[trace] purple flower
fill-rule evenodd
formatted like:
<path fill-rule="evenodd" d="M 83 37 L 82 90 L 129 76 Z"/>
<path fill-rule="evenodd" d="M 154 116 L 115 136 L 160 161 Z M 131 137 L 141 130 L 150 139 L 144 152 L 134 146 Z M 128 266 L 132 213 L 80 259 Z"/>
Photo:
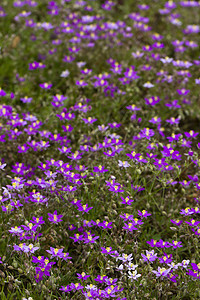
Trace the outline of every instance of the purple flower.
<path fill-rule="evenodd" d="M 75 241 L 73 242 L 82 241 L 84 240 L 84 235 L 81 235 L 77 233 L 78 234 L 74 234 L 74 237 L 69 237 Z"/>
<path fill-rule="evenodd" d="M 65 125 L 66 126 L 63 125 L 62 127 L 64 132 L 71 132 L 73 129 L 73 127 L 69 124 Z"/>
<path fill-rule="evenodd" d="M 158 258 L 160 263 L 166 263 L 167 264 L 172 262 L 172 254 L 169 254 L 169 255 L 165 253 L 163 253 L 164 255 L 160 258 Z"/>
<path fill-rule="evenodd" d="M 77 290 L 85 288 L 84 287 L 80 285 L 82 284 L 78 283 L 74 283 L 76 284 L 72 283 L 71 282 L 70 286 L 73 291 L 73 289 Z"/>
<path fill-rule="evenodd" d="M 39 247 L 34 247 L 34 245 L 32 244 L 27 245 L 29 246 L 24 246 L 23 252 L 24 251 L 26 253 L 31 253 L 31 254 L 35 252 L 35 251 L 39 249 Z"/>
<path fill-rule="evenodd" d="M 24 243 L 22 243 L 18 245 L 14 245 L 13 247 L 15 251 L 23 251 L 25 246 L 27 245 Z"/>
<path fill-rule="evenodd" d="M 157 278 L 158 277 L 164 276 L 162 277 L 166 276 L 167 276 L 167 275 L 170 271 L 172 269 L 161 268 L 159 266 L 157 271 L 154 270 L 152 271 L 155 275 L 156 273 Z"/>
<path fill-rule="evenodd" d="M 181 241 L 177 242 L 179 241 L 173 240 L 172 243 L 169 244 L 175 249 L 178 248 L 183 247 L 183 244 L 182 246 Z"/>
<path fill-rule="evenodd" d="M 75 153 L 71 153 L 71 156 L 66 156 L 69 158 L 73 160 L 77 160 L 81 159 L 82 155 L 83 154 L 78 151 L 73 152 Z"/>
<path fill-rule="evenodd" d="M 122 201 L 121 204 L 130 205 L 131 205 L 132 202 L 134 202 L 134 200 L 130 199 L 128 196 L 125 198 L 121 196 Z"/>
<path fill-rule="evenodd" d="M 0 89 L 0 96 L 6 96 L 6 92 L 1 88 Z"/>
<path fill-rule="evenodd" d="M 44 89 L 51 89 L 52 85 L 53 84 L 44 83 L 43 84 L 39 84 L 40 87 Z"/>
<path fill-rule="evenodd" d="M 183 88 L 181 89 L 177 89 L 177 93 L 182 96 L 183 95 L 187 95 L 190 91 L 191 90 L 187 90 Z"/>
<path fill-rule="evenodd" d="M 94 123 L 97 119 L 95 118 L 89 117 L 87 118 L 82 118 L 82 119 L 85 123 L 86 124 L 90 124 Z"/>
<path fill-rule="evenodd" d="M 160 239 L 157 244 L 157 247 L 163 248 L 167 248 L 171 247 L 171 244 L 169 242 L 165 241 L 164 241 L 161 239 Z"/>
<path fill-rule="evenodd" d="M 71 152 L 71 148 L 68 148 L 64 146 L 62 148 L 58 148 L 59 151 L 64 154 L 67 154 Z"/>
<path fill-rule="evenodd" d="M 195 138 L 199 133 L 198 132 L 196 133 L 192 130 L 188 131 L 190 132 L 186 132 L 184 133 L 187 138 Z"/>
<path fill-rule="evenodd" d="M 83 205 L 80 205 L 82 204 L 77 205 L 77 208 L 80 212 L 87 213 L 94 207 L 89 207 L 87 203 Z"/>
<path fill-rule="evenodd" d="M 62 258 L 63 253 L 63 249 L 61 249 L 50 247 L 50 250 L 46 250 L 46 253 L 47 251 L 50 255 L 51 253 L 51 258 L 55 257 L 58 258 Z"/>
<path fill-rule="evenodd" d="M 99 227 L 103 227 L 103 229 L 108 229 L 112 228 L 112 222 L 103 221 L 103 222 L 98 224 Z"/>
<path fill-rule="evenodd" d="M 147 245 L 148 244 L 152 247 L 157 247 L 159 244 L 157 240 L 151 239 L 151 241 L 147 241 Z"/>
<path fill-rule="evenodd" d="M 176 283 L 177 282 L 176 279 L 178 276 L 179 275 L 175 274 L 169 273 L 167 276 L 170 280 L 171 281 Z"/>
<path fill-rule="evenodd" d="M 23 230 L 30 231 L 34 231 L 35 232 L 38 226 L 39 225 L 34 225 L 34 224 L 30 222 L 26 225 L 28 226 L 24 225 L 21 226 L 25 229 Z"/>
<path fill-rule="evenodd" d="M 186 221 L 184 222 L 186 223 L 193 227 L 194 226 L 198 226 L 198 225 L 200 222 L 200 221 L 197 221 L 193 219 L 192 218 L 190 222 Z"/>
<path fill-rule="evenodd" d="M 30 148 L 25 144 L 21 146 L 18 146 L 18 153 L 23 153 L 28 152 L 26 151 Z"/>
<path fill-rule="evenodd" d="M 32 62 L 34 63 L 30 63 L 29 66 L 29 70 L 34 70 L 38 68 L 39 67 L 39 63 L 37 62 Z"/>
<path fill-rule="evenodd" d="M 41 225 L 45 223 L 44 219 L 43 221 L 43 216 L 39 217 L 33 217 L 31 221 L 32 222 L 35 224 Z"/>
<path fill-rule="evenodd" d="M 153 106 L 160 102 L 161 100 L 159 97 L 155 96 L 149 98 L 145 98 L 146 104 L 149 105 Z"/>
<path fill-rule="evenodd" d="M 20 100 L 24 103 L 29 103 L 33 100 L 32 99 L 31 97 L 24 96 L 26 97 L 20 98 Z"/>
<path fill-rule="evenodd" d="M 63 215 L 57 215 L 57 211 L 53 211 L 55 212 L 52 214 L 48 213 L 48 219 L 50 222 L 54 222 L 52 223 L 58 224 L 58 222 L 64 221 L 62 219 Z"/>
<path fill-rule="evenodd" d="M 122 125 L 119 123 L 113 122 L 114 123 L 109 123 L 107 124 L 111 127 L 109 128 L 118 128 Z"/>
<path fill-rule="evenodd" d="M 93 87 L 97 87 L 95 88 L 100 87 L 107 86 L 108 85 L 108 81 L 107 81 L 103 79 L 95 81 L 93 85 L 95 86 Z"/>
<path fill-rule="evenodd" d="M 21 17 L 26 17 L 30 15 L 32 13 L 30 12 L 23 11 L 17 15 Z"/>
<path fill-rule="evenodd" d="M 198 176 L 196 175 L 193 176 L 189 175 L 188 174 L 188 178 L 194 182 L 198 182 L 199 180 Z"/>
<path fill-rule="evenodd" d="M 96 243 L 96 241 L 99 237 L 100 236 L 95 236 L 93 233 L 92 235 L 90 231 L 88 231 L 84 233 L 84 243 Z"/>
<path fill-rule="evenodd" d="M 124 223 L 123 229 L 127 230 L 131 232 L 134 230 L 138 230 L 139 229 L 135 227 L 135 223 L 130 222 L 127 224 L 128 223 Z"/>
<path fill-rule="evenodd" d="M 188 140 L 184 139 L 182 141 L 181 147 L 186 147 L 190 148 L 192 143 L 191 141 L 186 141 Z"/>
<path fill-rule="evenodd" d="M 116 193 L 120 192 L 124 192 L 124 191 L 121 186 L 120 184 L 114 184 L 116 185 L 111 186 L 113 185 L 110 186 L 109 190 L 115 192 Z"/>
<path fill-rule="evenodd" d="M 145 255 L 141 253 L 142 258 L 143 256 L 143 261 L 146 262 L 152 262 L 156 260 L 157 258 L 157 253 L 154 254 L 154 250 L 148 251 L 147 249 L 146 251 L 146 255 Z"/>
<path fill-rule="evenodd" d="M 148 10 L 149 8 L 149 6 L 145 4 L 139 4 L 138 7 L 140 10 Z"/>
<path fill-rule="evenodd" d="M 71 259 L 72 257 L 69 256 L 69 253 L 63 253 L 60 255 L 60 259 L 61 258 L 66 261 L 67 259 Z"/>
<path fill-rule="evenodd" d="M 165 7 L 168 9 L 172 9 L 176 8 L 176 4 L 172 1 L 169 1 L 165 3 Z"/>
<path fill-rule="evenodd" d="M 195 278 L 196 278 L 200 279 L 200 264 L 198 263 L 199 264 L 191 263 L 191 265 L 193 269 L 194 270 L 191 270 L 189 269 L 187 274 Z"/>
<path fill-rule="evenodd" d="M 140 58 L 145 54 L 143 52 L 137 51 L 136 52 L 132 52 L 132 56 L 135 58 Z"/>
<path fill-rule="evenodd" d="M 157 117 L 154 117 L 150 120 L 149 121 L 150 123 L 155 124 L 160 124 L 161 122 L 161 118 L 160 118 L 156 116 Z"/>
<path fill-rule="evenodd" d="M 170 125 L 179 124 L 180 120 L 180 118 L 176 118 L 172 117 L 171 118 L 166 120 L 166 122 L 172 124 Z"/>
<path fill-rule="evenodd" d="M 126 108 L 132 111 L 138 111 L 142 109 L 140 108 L 139 108 L 134 104 L 127 106 Z"/>
<path fill-rule="evenodd" d="M 180 226 L 183 222 L 184 221 L 178 219 L 176 220 L 169 220 L 175 225 Z"/>
<path fill-rule="evenodd" d="M 43 280 L 43 272 L 40 272 L 40 268 L 38 268 L 37 271 L 36 275 L 34 277 L 37 283 L 38 283 L 38 282 Z"/>
<path fill-rule="evenodd" d="M 108 169 L 105 169 L 105 167 L 101 165 L 97 166 L 95 166 L 93 170 L 93 172 L 103 173 L 108 171 Z"/>
<path fill-rule="evenodd" d="M 153 135 L 154 137 L 155 132 L 154 134 L 154 130 L 147 128 L 143 128 L 145 129 L 141 130 L 140 134 L 142 139 L 143 138 L 150 139 Z"/>
<path fill-rule="evenodd" d="M 106 283 L 108 280 L 108 276 L 104 275 L 100 276 L 102 275 L 98 275 L 94 280 L 100 283 Z"/>
<path fill-rule="evenodd" d="M 74 234 L 74 237 L 69 236 L 71 237 L 69 238 L 74 240 L 74 242 L 83 241 L 84 239 L 84 235 L 83 234 L 81 235 L 78 233 Z"/>
<path fill-rule="evenodd" d="M 25 21 L 25 25 L 28 27 L 31 27 L 32 28 L 36 26 L 36 24 L 33 19 L 28 19 Z"/>
<path fill-rule="evenodd" d="M 88 275 L 84 272 L 80 273 L 82 274 L 78 273 L 77 274 L 78 279 L 83 280 L 87 280 L 88 277 L 89 279 L 90 275 Z"/>
<path fill-rule="evenodd" d="M 76 81 L 76 85 L 82 87 L 84 87 L 88 85 L 88 83 L 87 83 L 83 80 L 78 80 L 80 81 Z"/>
<path fill-rule="evenodd" d="M 70 285 L 67 286 L 63 287 L 65 286 L 61 286 L 61 288 L 59 290 L 63 292 L 70 292 L 72 289 Z"/>
<path fill-rule="evenodd" d="M 163 43 L 157 42 L 153 44 L 152 47 L 157 49 L 161 49 L 165 47 Z M 160 60 L 160 55 L 159 58 Z"/>
<path fill-rule="evenodd" d="M 200 31 L 200 26 L 198 25 L 187 25 L 186 30 L 185 28 L 184 33 L 188 34 L 195 33 L 199 33 Z"/>
<path fill-rule="evenodd" d="M 40 281 L 44 279 L 43 278 L 44 274 L 46 276 L 50 276 L 49 268 L 50 269 L 51 269 L 51 265 L 44 265 L 40 267 L 37 267 L 35 268 L 36 274 L 34 277 L 35 277 L 37 283 L 38 282 Z"/>
<path fill-rule="evenodd" d="M 65 56 L 63 59 L 64 62 L 68 62 L 69 63 L 73 61 L 74 61 L 75 58 L 71 56 Z M 72 32 L 74 31 L 70 28 L 66 29 L 66 28 L 61 31 L 63 32 L 68 32 L 66 33 Z"/>
<path fill-rule="evenodd" d="M 68 228 L 70 231 L 77 229 L 76 228 L 72 223 Z"/>
<path fill-rule="evenodd" d="M 98 125 L 98 127 L 99 131 L 103 132 L 107 130 L 108 128 L 109 127 L 104 125 L 104 124 L 102 125 Z"/>
<path fill-rule="evenodd" d="M 105 254 L 106 256 L 108 254 L 114 257 L 118 257 L 118 255 L 119 255 L 117 251 L 112 250 L 112 247 L 105 247 L 107 248 L 101 247 L 101 253 Z"/>
<path fill-rule="evenodd" d="M 147 210 L 141 210 L 143 211 L 138 210 L 138 215 L 142 218 L 146 218 L 151 215 L 151 214 L 146 211 Z"/>

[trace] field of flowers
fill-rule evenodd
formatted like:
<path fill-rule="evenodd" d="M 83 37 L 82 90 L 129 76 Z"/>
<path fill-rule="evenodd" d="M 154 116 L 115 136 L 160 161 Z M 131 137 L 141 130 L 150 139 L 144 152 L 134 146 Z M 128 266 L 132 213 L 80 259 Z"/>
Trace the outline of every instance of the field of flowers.
<path fill-rule="evenodd" d="M 120 300 L 143 299 L 200 299 L 200 133 L 200 88 L 200 2 L 188 0 L 165 1 L 161 0 L 120 0 L 116 1 L 96 0 L 23 0 L 9 1 L 1 0 L 0 7 L 0 196 L 0 299 L 46 300 L 57 299 L 91 300 L 116 299 Z"/>

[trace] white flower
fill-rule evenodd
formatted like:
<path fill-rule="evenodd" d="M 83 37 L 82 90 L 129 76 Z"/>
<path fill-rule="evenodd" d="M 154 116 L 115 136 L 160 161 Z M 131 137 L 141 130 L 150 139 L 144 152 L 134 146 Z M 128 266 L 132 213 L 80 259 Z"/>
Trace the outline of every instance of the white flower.
<path fill-rule="evenodd" d="M 122 264 L 120 265 L 118 265 L 120 266 L 115 268 L 119 271 L 122 271 L 123 269 L 123 264 Z"/>
<path fill-rule="evenodd" d="M 190 262 L 190 260 L 183 260 L 181 264 L 182 267 L 186 269 L 187 269 L 188 266 Z"/>
<path fill-rule="evenodd" d="M 117 138 L 115 139 L 120 138 L 121 138 L 121 136 L 114 133 L 113 134 L 109 134 L 109 137 L 112 138 Z"/>
<path fill-rule="evenodd" d="M 170 63 L 173 61 L 173 58 L 170 58 L 166 56 L 165 58 L 162 58 L 159 60 L 165 64 Z"/>
<path fill-rule="evenodd" d="M 130 271 L 128 271 L 129 275 L 128 277 L 132 280 L 130 281 L 137 280 L 137 278 L 141 276 L 141 274 L 137 274 L 137 270 L 136 270 L 132 272 Z"/>
<path fill-rule="evenodd" d="M 167 264 L 170 268 L 175 270 L 178 269 L 179 266 L 181 266 L 181 263 L 174 264 L 176 263 L 172 262 Z"/>
<path fill-rule="evenodd" d="M 146 82 L 143 86 L 147 88 L 151 88 L 155 86 L 149 82 Z"/>
<path fill-rule="evenodd" d="M 81 62 L 77 62 L 77 66 L 80 68 L 84 66 L 85 66 L 86 62 L 85 62 L 79 61 Z"/>
<path fill-rule="evenodd" d="M 182 26 L 182 22 L 178 19 L 171 19 L 171 23 L 174 25 L 180 26 L 181 24 Z"/>
<path fill-rule="evenodd" d="M 92 290 L 97 290 L 97 289 L 96 285 L 90 284 L 88 285 L 86 285 L 85 288 L 89 290 L 94 289 Z"/>
<path fill-rule="evenodd" d="M 15 234 L 19 234 L 23 232 L 23 231 L 20 227 L 14 226 L 16 227 L 11 227 L 11 230 L 9 230 L 10 233 Z"/>
<path fill-rule="evenodd" d="M 133 258 L 132 259 L 132 254 L 128 255 L 123 253 L 121 257 L 117 257 L 117 261 L 118 259 L 123 261 L 124 262 L 131 262 Z"/>
<path fill-rule="evenodd" d="M 137 263 L 135 266 L 133 263 L 129 262 L 127 266 L 129 270 L 133 270 L 133 271 L 138 267 Z"/>
<path fill-rule="evenodd" d="M 60 76 L 60 77 L 64 77 L 64 78 L 68 77 L 69 73 L 69 72 L 70 71 L 66 70 L 62 72 Z"/>
<path fill-rule="evenodd" d="M 126 161 L 124 161 L 118 160 L 118 166 L 126 168 L 130 166 L 130 164 Z"/>
<path fill-rule="evenodd" d="M 0 163 L 0 170 L 4 170 L 4 168 L 5 168 L 7 164 L 6 163 L 2 164 L 1 160 Z"/>
<path fill-rule="evenodd" d="M 10 200 L 11 196 L 11 195 L 7 188 L 3 187 L 2 188 L 4 189 L 3 194 L 4 196 L 9 198 Z"/>

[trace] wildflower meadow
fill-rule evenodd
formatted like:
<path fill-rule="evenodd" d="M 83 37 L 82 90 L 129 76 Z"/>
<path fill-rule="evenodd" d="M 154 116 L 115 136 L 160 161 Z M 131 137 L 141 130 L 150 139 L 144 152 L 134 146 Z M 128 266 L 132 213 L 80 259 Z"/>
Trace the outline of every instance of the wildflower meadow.
<path fill-rule="evenodd" d="M 200 299 L 200 95 L 200 2 L 193 0 L 166 1 L 162 0 L 54 0 L 1 0 L 0 5 L 0 208 L 0 300 L 56 300 L 151 299 L 155 300 L 176 299 L 191 300 Z"/>

